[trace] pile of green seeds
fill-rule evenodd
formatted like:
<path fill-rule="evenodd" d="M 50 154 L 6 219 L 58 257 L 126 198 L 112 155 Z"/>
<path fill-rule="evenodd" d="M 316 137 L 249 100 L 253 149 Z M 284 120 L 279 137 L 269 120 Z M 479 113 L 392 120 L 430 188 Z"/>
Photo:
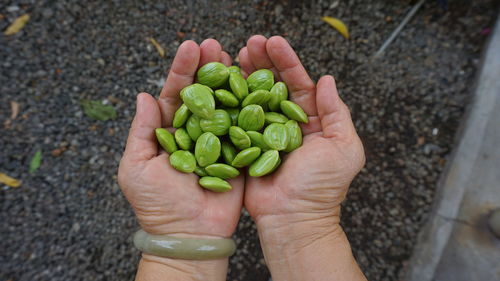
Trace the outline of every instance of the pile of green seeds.
<path fill-rule="evenodd" d="M 173 134 L 163 128 L 157 128 L 155 132 L 160 145 L 169 155 L 170 164 L 177 170 L 186 173 L 195 173 L 200 176 L 199 183 L 202 187 L 217 192 L 224 192 L 233 189 L 226 179 L 237 177 L 241 173 L 238 169 L 248 167 L 248 174 L 253 177 L 260 177 L 272 173 L 281 163 L 280 153 L 291 152 L 302 145 L 302 133 L 298 122 L 308 123 L 307 116 L 300 106 L 288 100 L 287 86 L 282 82 L 275 83 L 273 72 L 267 69 L 261 69 L 254 72 L 245 79 L 236 65 L 228 67 L 218 62 L 211 62 L 201 67 L 197 72 L 196 83 L 188 86 L 181 90 L 180 95 L 183 103 L 174 114 L 173 127 L 177 129 Z"/>

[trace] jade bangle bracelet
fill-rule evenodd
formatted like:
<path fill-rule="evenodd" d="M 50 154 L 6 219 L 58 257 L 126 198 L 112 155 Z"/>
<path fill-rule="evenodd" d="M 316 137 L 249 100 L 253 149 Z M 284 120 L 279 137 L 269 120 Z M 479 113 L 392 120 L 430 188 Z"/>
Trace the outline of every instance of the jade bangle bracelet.
<path fill-rule="evenodd" d="M 141 229 L 135 233 L 133 240 L 135 247 L 144 253 L 162 257 L 178 259 L 199 260 L 205 260 L 225 258 L 230 256 L 235 252 L 236 248 L 235 242 L 231 239 L 227 239 L 223 238 L 219 239 L 207 239 L 185 238 L 176 237 L 164 235 L 151 235 Z"/>

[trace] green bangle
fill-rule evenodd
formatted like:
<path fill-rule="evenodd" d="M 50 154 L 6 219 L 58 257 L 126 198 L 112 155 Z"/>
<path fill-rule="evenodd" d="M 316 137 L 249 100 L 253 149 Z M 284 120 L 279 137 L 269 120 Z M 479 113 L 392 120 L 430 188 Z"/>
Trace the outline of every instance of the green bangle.
<path fill-rule="evenodd" d="M 141 229 L 135 233 L 133 240 L 136 248 L 145 253 L 157 256 L 178 259 L 201 260 L 205 260 L 225 258 L 231 256 L 236 251 L 236 243 L 231 239 L 206 239 L 184 238 L 175 237 L 164 235 L 152 235 L 147 233 Z"/>

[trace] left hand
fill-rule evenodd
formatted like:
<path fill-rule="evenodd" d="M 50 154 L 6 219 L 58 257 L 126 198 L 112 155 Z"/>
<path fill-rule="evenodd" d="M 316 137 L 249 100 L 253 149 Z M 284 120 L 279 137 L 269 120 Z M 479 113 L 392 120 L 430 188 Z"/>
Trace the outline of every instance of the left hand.
<path fill-rule="evenodd" d="M 153 234 L 170 234 L 191 237 L 227 237 L 231 236 L 237 225 L 240 215 L 244 188 L 243 184 L 244 176 L 230 180 L 233 190 L 222 194 L 203 189 L 198 184 L 198 176 L 179 172 L 170 166 L 167 153 L 160 152 L 154 132 L 155 128 L 164 127 L 171 127 L 174 113 L 181 103 L 179 93 L 181 89 L 193 83 L 197 69 L 206 63 L 213 61 L 220 61 L 227 65 L 232 64 L 228 54 L 222 51 L 220 44 L 216 40 L 207 39 L 199 47 L 194 41 L 186 41 L 181 44 L 173 61 L 167 80 L 158 100 L 154 99 L 151 95 L 144 93 L 139 94 L 137 98 L 137 111 L 131 127 L 125 151 L 119 167 L 118 177 L 119 185 L 133 208 L 141 226 L 146 232 Z"/>

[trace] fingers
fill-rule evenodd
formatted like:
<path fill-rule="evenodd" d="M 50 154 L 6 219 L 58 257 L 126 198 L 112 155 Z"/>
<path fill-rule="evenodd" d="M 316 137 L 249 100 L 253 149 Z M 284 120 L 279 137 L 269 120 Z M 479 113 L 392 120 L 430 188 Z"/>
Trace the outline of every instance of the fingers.
<path fill-rule="evenodd" d="M 232 61 L 232 60 L 230 56 L 227 52 L 223 51 L 221 53 L 221 61 L 224 65 L 229 67 L 230 65 L 231 67 Z"/>
<path fill-rule="evenodd" d="M 315 92 L 316 91 L 314 82 L 310 78 L 295 52 L 286 40 L 280 36 L 273 36 L 267 40 L 266 47 L 267 53 L 277 71 L 278 71 L 281 78 L 287 85 L 290 93 L 291 100 L 300 105 L 309 116 L 313 116 L 317 115 Z"/>
<path fill-rule="evenodd" d="M 255 68 L 250 59 L 247 47 L 243 47 L 240 51 L 238 56 L 239 58 L 241 70 L 244 72 L 245 76 L 255 71 Z"/>
<path fill-rule="evenodd" d="M 124 157 L 130 161 L 137 162 L 149 160 L 157 155 L 157 151 L 158 151 L 156 138 L 154 130 L 157 128 L 161 127 L 161 113 L 156 100 L 150 95 L 146 93 L 142 93 L 137 96 L 137 104 L 136 113 L 130 129 L 124 154 Z"/>
<path fill-rule="evenodd" d="M 179 47 L 166 80 L 158 101 L 162 114 L 161 113 L 163 127 L 167 127 L 171 126 L 174 113 L 180 104 L 179 92 L 185 87 L 193 83 L 196 71 L 200 61 L 200 47 L 193 41 L 188 40 L 182 43 Z"/>
<path fill-rule="evenodd" d="M 221 58 L 222 48 L 218 41 L 214 39 L 206 39 L 200 44 L 201 54 L 199 64 L 198 68 L 199 67 L 200 67 L 207 63 L 212 62 L 220 62 Z"/>
<path fill-rule="evenodd" d="M 323 131 L 323 136 L 327 138 L 335 138 L 350 137 L 355 131 L 350 115 L 349 109 L 340 98 L 336 86 L 334 78 L 329 75 L 324 76 L 318 81 L 316 97 L 317 101 L 319 118 L 321 122 L 321 126 Z"/>
<path fill-rule="evenodd" d="M 274 72 L 276 80 L 279 80 L 279 74 L 268 55 L 266 48 L 267 38 L 261 35 L 253 35 L 247 42 L 247 48 L 249 56 L 253 66 L 257 69 L 268 69 Z"/>

